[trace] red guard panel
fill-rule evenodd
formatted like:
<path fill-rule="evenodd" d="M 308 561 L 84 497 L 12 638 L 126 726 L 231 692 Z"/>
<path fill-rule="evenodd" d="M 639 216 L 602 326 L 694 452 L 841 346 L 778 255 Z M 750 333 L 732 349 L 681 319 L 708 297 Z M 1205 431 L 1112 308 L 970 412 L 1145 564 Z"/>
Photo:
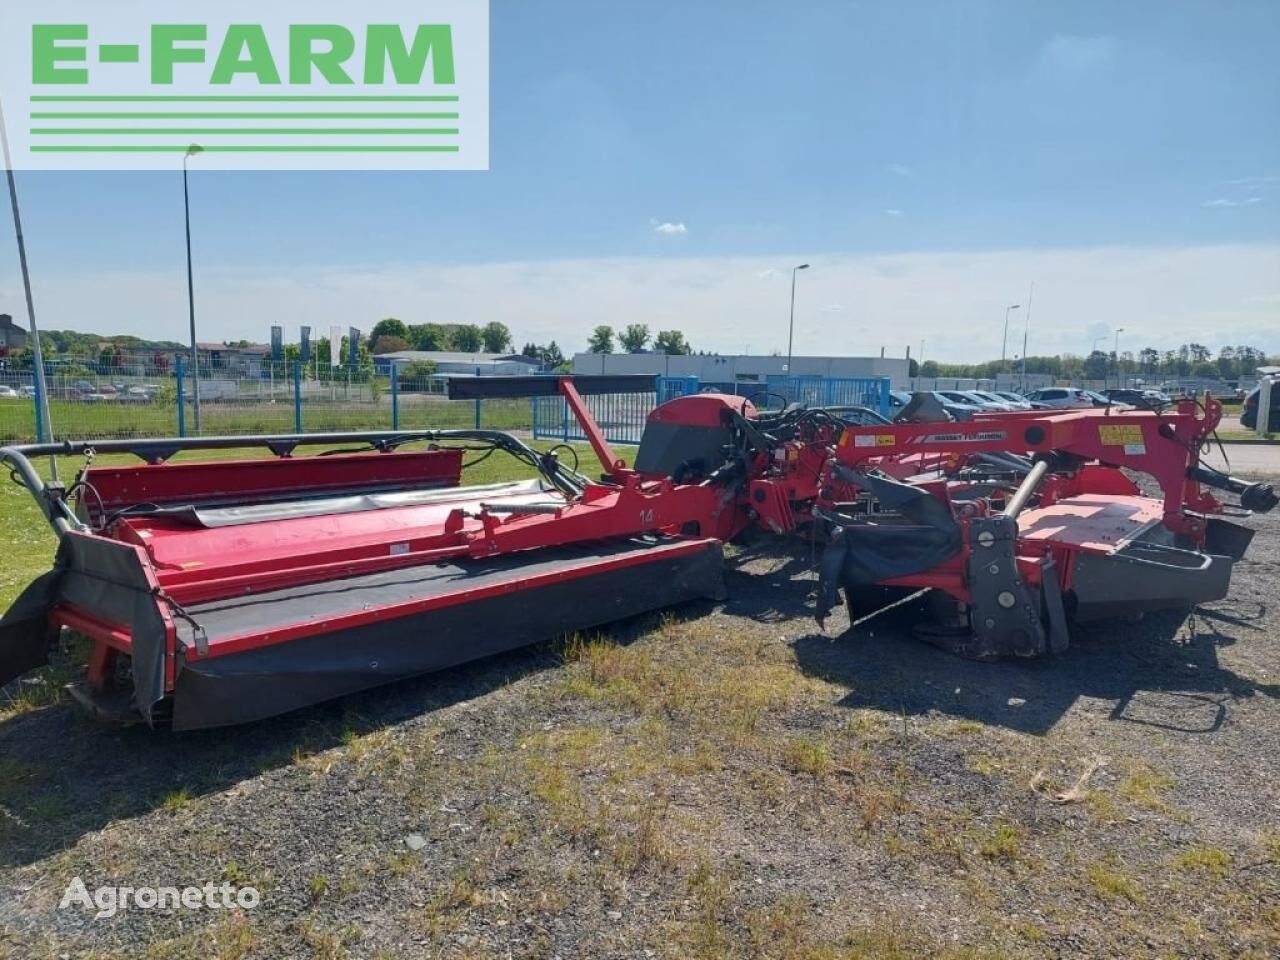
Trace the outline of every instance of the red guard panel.
<path fill-rule="evenodd" d="M 161 506 L 219 501 L 246 501 L 289 494 L 323 494 L 357 490 L 364 492 L 458 486 L 460 479 L 463 452 L 457 448 L 415 452 L 364 453 L 323 456 L 152 464 L 124 467 L 89 467 L 83 477 L 93 488 L 85 501 L 92 510 L 100 505 L 109 513 L 134 504 L 153 503 Z"/>

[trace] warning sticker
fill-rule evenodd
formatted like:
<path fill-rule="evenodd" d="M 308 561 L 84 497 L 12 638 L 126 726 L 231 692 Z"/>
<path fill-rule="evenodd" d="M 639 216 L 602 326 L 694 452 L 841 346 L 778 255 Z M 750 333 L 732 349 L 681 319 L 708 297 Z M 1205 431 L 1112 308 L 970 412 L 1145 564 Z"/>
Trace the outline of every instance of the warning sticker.
<path fill-rule="evenodd" d="M 1142 446 L 1144 442 L 1141 426 L 1134 424 L 1127 424 L 1123 425 L 1099 425 L 1100 440 L 1103 445 L 1112 446 L 1124 446 L 1135 445 Z"/>
<path fill-rule="evenodd" d="M 896 436 L 891 434 L 880 434 L 876 435 L 858 435 L 854 436 L 853 440 L 854 446 L 860 447 L 894 446 L 897 442 Z"/>

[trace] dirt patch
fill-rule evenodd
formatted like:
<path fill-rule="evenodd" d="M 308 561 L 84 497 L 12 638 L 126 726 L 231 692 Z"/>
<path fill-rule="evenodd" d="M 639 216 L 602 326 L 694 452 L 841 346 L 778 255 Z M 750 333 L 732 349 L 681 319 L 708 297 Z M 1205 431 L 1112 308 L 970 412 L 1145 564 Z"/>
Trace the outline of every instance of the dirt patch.
<path fill-rule="evenodd" d="M 185 735 L 98 727 L 65 705 L 34 708 L 0 722 L 0 955 L 19 957 L 719 957 L 1272 956 L 1280 949 L 1279 680 L 1280 518 L 1254 519 L 1259 535 L 1228 600 L 1197 611 L 1079 629 L 1072 649 L 1051 661 L 987 664 L 966 663 L 912 639 L 910 606 L 852 629 L 837 614 L 822 635 L 803 610 L 815 585 L 808 550 L 784 553 L 776 543 L 735 557 L 726 605 L 694 605 L 598 636 L 576 637 L 241 729 Z M 100 884 L 255 885 L 263 902 L 253 911 L 127 910 L 103 921 L 57 903 L 72 877 Z"/>

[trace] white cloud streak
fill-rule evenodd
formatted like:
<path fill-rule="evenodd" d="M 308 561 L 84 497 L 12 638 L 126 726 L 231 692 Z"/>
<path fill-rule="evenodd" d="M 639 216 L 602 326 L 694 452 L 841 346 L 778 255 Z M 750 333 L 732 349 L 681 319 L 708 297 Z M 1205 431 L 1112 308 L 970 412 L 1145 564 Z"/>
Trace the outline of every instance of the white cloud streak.
<path fill-rule="evenodd" d="M 677 223 L 667 222 L 658 223 L 654 222 L 653 228 L 654 232 L 660 235 L 672 237 L 677 236 L 685 236 L 688 232 L 686 225 L 682 222 Z"/>
<path fill-rule="evenodd" d="M 268 340 L 270 324 L 283 323 L 291 340 L 302 323 L 324 332 L 332 323 L 369 329 L 381 317 L 396 316 L 408 322 L 506 322 L 519 342 L 556 340 L 566 351 L 583 348 L 587 333 L 597 324 L 647 323 L 651 329 L 681 328 L 696 348 L 738 353 L 749 342 L 757 352 L 785 348 L 790 273 L 777 271 L 778 262 L 811 262 L 796 286 L 797 352 L 849 355 L 901 354 L 906 344 L 928 339 L 930 355 L 964 361 L 999 357 L 1004 305 L 1022 301 L 1029 281 L 1036 281 L 1029 342 L 1032 353 L 1088 352 L 1091 328 L 1124 326 L 1127 347 L 1175 348 L 1183 342 L 1250 344 L 1280 353 L 1279 244 L 1175 248 L 1108 248 L 918 253 L 887 255 L 809 254 L 761 257 L 640 257 L 458 264 L 416 263 L 253 270 L 202 268 L 197 271 L 197 308 L 202 340 Z M 36 279 L 42 326 L 186 340 L 185 276 L 180 273 L 42 273 Z M 16 280 L 0 284 L 0 302 L 21 302 Z M 1011 321 L 1010 341 L 1021 347 L 1021 310 Z M 839 322 L 822 308 L 840 303 Z"/>

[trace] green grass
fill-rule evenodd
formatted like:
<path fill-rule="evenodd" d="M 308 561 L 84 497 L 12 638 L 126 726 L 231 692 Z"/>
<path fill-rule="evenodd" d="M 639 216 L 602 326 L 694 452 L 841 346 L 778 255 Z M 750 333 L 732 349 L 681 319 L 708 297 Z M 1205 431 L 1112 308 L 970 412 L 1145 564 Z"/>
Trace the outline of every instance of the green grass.
<path fill-rule="evenodd" d="M 83 439 L 128 439 L 140 437 L 175 436 L 180 432 L 176 404 L 173 400 L 153 403 L 106 402 L 88 403 L 55 399 L 50 401 L 50 416 L 56 436 Z M 201 413 L 203 436 L 294 432 L 295 408 L 290 396 L 273 401 L 247 397 L 230 402 L 212 401 L 203 403 Z M 392 429 L 391 398 L 384 393 L 378 400 L 304 399 L 302 423 L 304 432 L 323 432 Z M 476 426 L 474 401 L 450 401 L 408 393 L 401 394 L 400 429 L 460 428 Z M 497 399 L 481 401 L 480 425 L 484 428 L 531 431 L 532 409 L 529 399 Z M 31 400 L 0 400 L 0 445 L 35 442 L 34 406 Z M 194 414 L 189 403 L 185 414 L 187 433 L 194 433 Z"/>

